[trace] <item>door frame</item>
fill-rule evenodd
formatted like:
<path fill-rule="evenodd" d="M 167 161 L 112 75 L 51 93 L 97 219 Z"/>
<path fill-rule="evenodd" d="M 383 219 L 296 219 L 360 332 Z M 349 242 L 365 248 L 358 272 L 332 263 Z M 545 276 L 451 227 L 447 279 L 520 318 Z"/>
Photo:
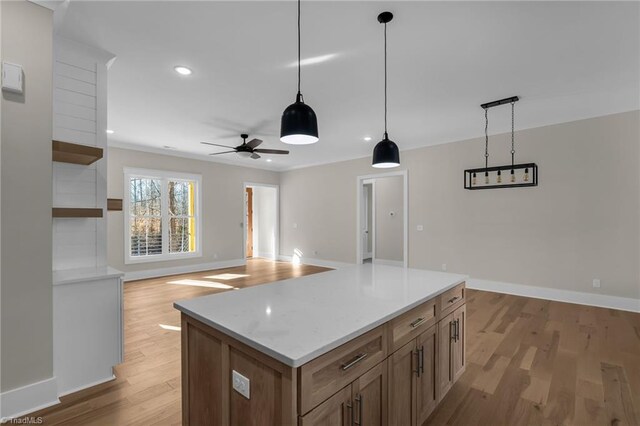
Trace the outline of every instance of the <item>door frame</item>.
<path fill-rule="evenodd" d="M 364 185 L 371 185 L 372 189 L 370 202 L 372 207 L 372 214 L 371 223 L 368 224 L 372 250 L 371 251 L 371 255 L 372 263 L 375 258 L 376 252 L 376 237 L 375 226 L 376 222 L 375 195 L 375 189 L 376 183 L 375 179 L 364 179 L 362 185 L 362 190 L 364 187 Z M 363 262 L 366 254 L 368 254 L 363 246 L 362 251 L 362 260 Z M 363 208 L 361 212 L 361 219 L 366 217 L 367 213 Z M 361 190 L 362 200 L 364 200 L 364 192 L 365 191 Z M 362 223 L 359 224 L 362 226 Z M 364 208 L 364 201 L 363 206 Z"/>
<path fill-rule="evenodd" d="M 242 258 L 246 261 L 247 257 L 246 256 L 247 226 L 247 205 L 245 200 L 247 187 L 262 187 L 275 188 L 276 192 L 276 205 L 275 228 L 275 252 L 270 259 L 273 260 L 277 260 L 280 252 L 280 200 L 279 185 L 275 184 L 258 183 L 250 182 L 243 182 L 243 190 L 242 203 L 243 217 L 242 226 L 243 230 L 242 251 Z M 256 249 L 254 246 L 254 258 L 255 256 Z"/>
<path fill-rule="evenodd" d="M 397 171 L 382 173 L 357 176 L 356 181 L 356 197 L 357 201 L 356 218 L 356 256 L 357 264 L 363 264 L 363 252 L 361 230 L 361 221 L 363 205 L 363 189 L 364 181 L 374 179 L 397 176 L 402 176 L 403 180 L 403 259 L 402 263 L 404 268 L 408 267 L 408 217 L 408 173 L 406 169 Z M 374 257 L 372 260 L 375 264 L 375 247 L 372 247 Z"/>

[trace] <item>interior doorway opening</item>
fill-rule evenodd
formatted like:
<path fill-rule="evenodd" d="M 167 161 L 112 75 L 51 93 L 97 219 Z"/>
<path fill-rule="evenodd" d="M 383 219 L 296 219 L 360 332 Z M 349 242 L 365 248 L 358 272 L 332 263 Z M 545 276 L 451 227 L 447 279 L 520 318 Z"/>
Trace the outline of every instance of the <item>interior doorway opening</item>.
<path fill-rule="evenodd" d="M 264 258 L 276 260 L 279 252 L 279 189 L 277 185 L 249 183 L 244 183 L 244 235 L 243 239 L 244 255 L 245 258 Z"/>
<path fill-rule="evenodd" d="M 357 263 L 374 263 L 408 267 L 408 180 L 406 171 L 393 172 L 357 177 L 357 220 L 358 224 L 357 245 Z"/>

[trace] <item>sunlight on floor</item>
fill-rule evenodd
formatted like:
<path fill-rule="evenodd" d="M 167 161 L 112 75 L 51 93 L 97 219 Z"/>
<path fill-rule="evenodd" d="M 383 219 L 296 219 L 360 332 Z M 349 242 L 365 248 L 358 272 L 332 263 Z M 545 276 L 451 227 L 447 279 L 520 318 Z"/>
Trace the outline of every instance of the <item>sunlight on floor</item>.
<path fill-rule="evenodd" d="M 222 273 L 224 274 L 213 275 L 204 277 L 205 278 L 212 279 L 227 280 L 231 280 L 241 278 L 249 277 L 251 275 L 245 274 L 244 274 Z"/>
<path fill-rule="evenodd" d="M 186 285 L 204 287 L 224 289 L 231 289 L 235 287 L 229 285 L 216 282 L 198 280 L 186 279 L 181 279 L 183 280 L 170 281 L 166 284 Z"/>
<path fill-rule="evenodd" d="M 181 331 L 181 327 L 168 325 L 163 324 L 159 324 L 160 328 L 167 330 L 174 331 Z"/>

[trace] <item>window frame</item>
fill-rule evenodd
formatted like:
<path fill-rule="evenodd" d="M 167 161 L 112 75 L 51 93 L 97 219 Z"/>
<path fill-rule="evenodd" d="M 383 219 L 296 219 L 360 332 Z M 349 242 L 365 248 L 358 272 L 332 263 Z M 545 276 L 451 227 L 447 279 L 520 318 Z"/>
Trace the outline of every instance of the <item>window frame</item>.
<path fill-rule="evenodd" d="M 124 175 L 123 219 L 124 225 L 124 264 L 131 264 L 157 262 L 202 257 L 202 208 L 201 204 L 202 178 L 201 174 L 193 174 L 189 173 L 127 167 L 123 169 Z M 130 200 L 131 196 L 130 192 L 131 178 L 138 178 L 155 179 L 161 181 L 161 216 L 162 242 L 162 254 L 135 256 L 131 256 L 131 223 Z M 195 236 L 195 251 L 183 253 L 179 252 L 175 253 L 169 253 L 169 226 L 171 217 L 168 196 L 169 181 L 194 181 L 194 199 L 195 205 L 194 212 L 196 229 Z"/>

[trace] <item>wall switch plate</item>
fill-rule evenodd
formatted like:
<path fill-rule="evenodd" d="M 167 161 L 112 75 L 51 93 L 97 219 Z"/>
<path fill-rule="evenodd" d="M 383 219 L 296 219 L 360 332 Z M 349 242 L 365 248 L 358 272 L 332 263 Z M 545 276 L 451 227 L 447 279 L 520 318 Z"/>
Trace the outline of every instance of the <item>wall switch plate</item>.
<path fill-rule="evenodd" d="M 293 223 L 293 228 L 296 229 L 297 229 L 297 223 Z"/>
<path fill-rule="evenodd" d="M 448 264 L 444 263 L 440 266 L 442 267 L 442 271 L 447 271 L 447 265 Z"/>
<path fill-rule="evenodd" d="M 6 62 L 2 62 L 2 90 L 22 94 L 23 92 L 23 71 L 21 66 L 19 65 Z"/>
<path fill-rule="evenodd" d="M 600 279 L 593 279 L 593 288 L 599 288 L 601 287 L 601 283 Z"/>
<path fill-rule="evenodd" d="M 246 398 L 250 400 L 250 380 L 246 377 L 234 370 L 232 370 L 232 383 L 233 389 L 239 393 Z"/>
<path fill-rule="evenodd" d="M 417 231 L 423 231 L 424 227 L 423 229 L 423 225 L 417 225 Z"/>

